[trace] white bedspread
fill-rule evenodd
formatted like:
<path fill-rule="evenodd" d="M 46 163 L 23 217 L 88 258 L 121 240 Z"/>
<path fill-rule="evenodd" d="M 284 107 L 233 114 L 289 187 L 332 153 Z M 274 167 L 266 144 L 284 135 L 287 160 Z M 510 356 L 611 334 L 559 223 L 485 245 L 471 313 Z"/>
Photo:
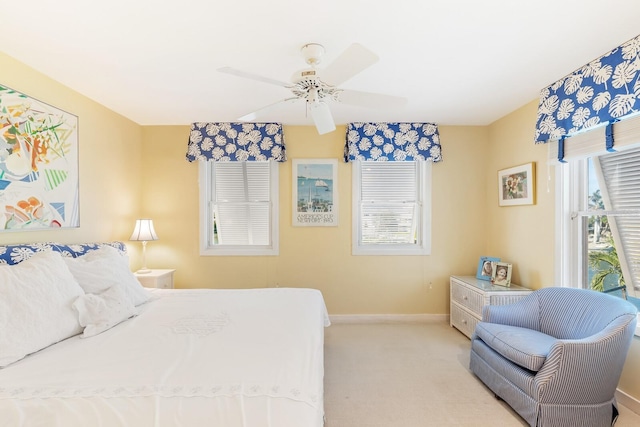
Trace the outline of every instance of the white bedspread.
<path fill-rule="evenodd" d="M 0 426 L 131 426 L 310 427 L 323 425 L 323 357 L 324 327 L 330 325 L 322 294 L 318 290 L 277 288 L 242 290 L 157 290 L 153 301 L 143 305 L 139 315 L 97 336 L 85 339 L 76 336 L 36 353 L 0 371 Z"/>

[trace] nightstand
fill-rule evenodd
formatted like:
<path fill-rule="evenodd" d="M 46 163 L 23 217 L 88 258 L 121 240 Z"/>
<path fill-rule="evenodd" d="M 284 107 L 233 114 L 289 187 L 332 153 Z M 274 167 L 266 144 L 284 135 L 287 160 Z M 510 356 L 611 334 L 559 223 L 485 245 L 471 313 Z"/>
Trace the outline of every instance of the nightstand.
<path fill-rule="evenodd" d="M 153 269 L 148 273 L 134 273 L 134 274 L 141 284 L 145 287 L 153 288 L 170 289 L 174 288 L 173 276 L 175 269 Z"/>

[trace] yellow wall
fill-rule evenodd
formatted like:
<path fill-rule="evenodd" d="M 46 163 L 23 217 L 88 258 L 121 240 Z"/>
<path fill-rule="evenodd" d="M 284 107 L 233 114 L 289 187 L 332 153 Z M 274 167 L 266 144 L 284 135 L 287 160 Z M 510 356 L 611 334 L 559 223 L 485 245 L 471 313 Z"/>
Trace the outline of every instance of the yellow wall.
<path fill-rule="evenodd" d="M 140 164 L 142 130 L 140 126 L 5 55 L 0 52 L 0 83 L 79 117 L 79 148 L 80 228 L 46 231 L 0 232 L 0 244 L 43 241 L 77 242 L 120 240 L 128 238 L 133 229 L 134 222 L 140 208 L 139 196 L 142 191 Z"/>
<path fill-rule="evenodd" d="M 351 165 L 342 162 L 346 127 L 341 127 L 335 132 L 320 137 L 313 127 L 284 127 L 288 159 L 301 158 L 338 159 L 339 226 L 335 227 L 293 227 L 291 217 L 292 208 L 291 161 L 280 164 L 280 255 L 276 257 L 214 257 L 198 256 L 198 165 L 186 162 L 185 157 L 189 128 L 185 126 L 150 126 L 144 128 L 143 137 L 144 179 L 143 214 L 152 217 L 160 239 L 147 246 L 147 263 L 149 267 L 176 268 L 176 286 L 181 287 L 233 288 L 279 286 L 318 288 L 322 291 L 331 314 L 381 314 L 448 313 L 448 277 L 452 274 L 474 274 L 485 245 L 483 233 L 486 216 L 483 206 L 486 196 L 484 181 L 476 177 L 484 175 L 488 144 L 488 130 L 484 127 L 440 127 L 444 161 L 433 166 L 433 217 L 432 254 L 428 256 L 375 257 L 351 255 Z"/>
<path fill-rule="evenodd" d="M 546 147 L 533 145 L 533 130 L 536 114 L 536 103 L 532 102 L 487 127 L 440 127 L 444 161 L 433 166 L 433 222 L 432 255 L 420 257 L 355 257 L 350 255 L 351 218 L 351 167 L 347 164 L 339 163 L 339 227 L 309 228 L 291 226 L 291 161 L 280 165 L 281 254 L 277 257 L 200 257 L 198 251 L 198 167 L 184 160 L 189 126 L 161 126 L 141 127 L 7 56 L 0 53 L 0 83 L 79 116 L 80 172 L 80 228 L 37 232 L 0 232 L 0 244 L 42 241 L 76 242 L 126 240 L 131 233 L 135 217 L 153 217 L 160 240 L 149 243 L 147 258 L 150 268 L 176 268 L 177 287 L 224 287 L 307 286 L 321 288 L 331 314 L 420 313 L 448 313 L 448 275 L 453 274 L 474 274 L 479 255 L 494 255 L 514 263 L 514 281 L 535 288 L 553 285 L 554 251 L 554 174 L 547 186 Z M 497 207 L 497 170 L 535 161 L 537 172 L 537 200 L 534 206 Z M 341 158 L 345 128 L 322 137 L 309 127 L 284 127 L 289 158 Z M 640 339 L 635 337 L 620 384 L 621 390 L 640 400 Z M 140 267 L 140 245 L 128 242 L 133 268 Z"/>
<path fill-rule="evenodd" d="M 546 166 L 547 144 L 534 144 L 534 134 L 537 111 L 537 102 L 532 102 L 489 125 L 489 152 L 484 178 L 489 197 L 485 206 L 487 212 L 486 231 L 487 253 L 499 257 L 503 260 L 514 264 L 512 281 L 535 289 L 554 284 L 555 202 L 554 171 Z M 498 206 L 498 171 L 503 169 L 531 162 L 535 163 L 536 176 L 535 205 L 513 206 Z M 551 173 L 551 181 L 547 180 Z"/>

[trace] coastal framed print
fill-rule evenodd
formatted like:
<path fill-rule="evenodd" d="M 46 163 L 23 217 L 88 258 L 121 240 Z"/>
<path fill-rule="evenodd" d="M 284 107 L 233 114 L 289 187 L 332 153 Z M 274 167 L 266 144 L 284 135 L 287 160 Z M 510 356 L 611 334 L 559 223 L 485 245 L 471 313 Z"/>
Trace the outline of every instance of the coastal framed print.
<path fill-rule="evenodd" d="M 56 228 L 79 227 L 78 136 L 78 117 L 0 84 L 0 231 L 13 231 L 40 230 Z"/>
<path fill-rule="evenodd" d="M 333 159 L 293 159 L 292 165 L 293 178 L 292 182 L 293 204 L 293 226 L 338 226 L 338 220 L 337 160 Z"/>
<path fill-rule="evenodd" d="M 500 261 L 500 258 L 495 257 L 481 256 L 478 264 L 476 278 L 482 280 L 490 281 L 492 277 L 492 270 L 493 264 Z"/>
<path fill-rule="evenodd" d="M 499 202 L 499 206 L 531 205 L 535 203 L 535 163 L 531 162 L 526 164 L 498 171 L 498 180 Z"/>

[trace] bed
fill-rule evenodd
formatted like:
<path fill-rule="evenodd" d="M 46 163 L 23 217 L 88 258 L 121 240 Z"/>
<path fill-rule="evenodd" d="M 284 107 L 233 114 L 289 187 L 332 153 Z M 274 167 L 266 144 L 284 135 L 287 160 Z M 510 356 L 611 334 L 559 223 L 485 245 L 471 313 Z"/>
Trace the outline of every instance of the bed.
<path fill-rule="evenodd" d="M 323 356 L 324 328 L 330 325 L 322 294 L 318 290 L 298 288 L 165 290 L 142 288 L 130 272 L 124 246 L 120 241 L 100 244 L 64 245 L 48 244 L 0 246 L 0 296 L 0 426 L 134 426 L 311 427 L 323 425 Z"/>

